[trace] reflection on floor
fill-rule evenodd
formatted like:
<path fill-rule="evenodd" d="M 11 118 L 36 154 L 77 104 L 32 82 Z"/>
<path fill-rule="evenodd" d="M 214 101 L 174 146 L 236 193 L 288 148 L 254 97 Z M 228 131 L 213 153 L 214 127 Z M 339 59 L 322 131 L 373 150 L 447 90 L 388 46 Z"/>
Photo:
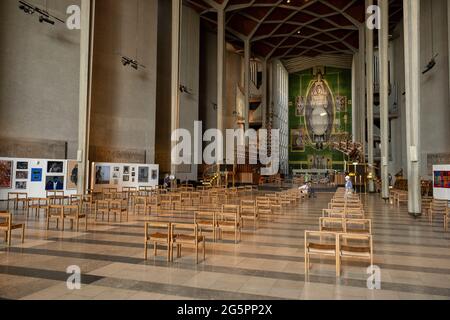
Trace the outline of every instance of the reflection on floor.
<path fill-rule="evenodd" d="M 382 290 L 367 290 L 367 264 L 362 262 L 344 262 L 342 278 L 336 279 L 333 261 L 325 259 L 319 264 L 314 264 L 309 280 L 305 283 L 304 270 L 304 230 L 318 230 L 318 219 L 321 214 L 321 209 L 327 206 L 332 194 L 319 194 L 317 199 L 307 201 L 294 208 L 287 209 L 273 221 L 262 221 L 256 233 L 249 224 L 244 232 L 242 244 L 236 245 L 231 240 L 207 244 L 207 262 L 196 265 L 192 251 L 186 250 L 183 258 L 167 264 L 163 251 L 157 259 L 152 256 L 146 263 L 143 258 L 144 216 L 132 217 L 133 221 L 125 224 L 91 224 L 88 232 L 46 231 L 44 220 L 29 219 L 27 223 L 27 237 L 24 245 L 20 244 L 19 234 L 13 237 L 13 246 L 9 249 L 0 241 L 0 298 L 13 299 L 153 299 L 379 299 L 450 299 L 450 233 L 443 232 L 442 221 L 436 220 L 432 227 L 425 218 L 415 220 L 408 216 L 405 208 L 399 209 L 383 203 L 376 195 L 365 196 L 366 210 L 374 222 L 375 264 L 381 268 Z M 82 286 L 80 290 L 69 291 L 65 282 L 69 276 L 66 271 L 69 266 L 80 266 L 82 273 Z M 175 220 L 192 222 L 192 217 L 184 216 Z M 19 211 L 15 219 L 19 222 L 25 218 Z"/>

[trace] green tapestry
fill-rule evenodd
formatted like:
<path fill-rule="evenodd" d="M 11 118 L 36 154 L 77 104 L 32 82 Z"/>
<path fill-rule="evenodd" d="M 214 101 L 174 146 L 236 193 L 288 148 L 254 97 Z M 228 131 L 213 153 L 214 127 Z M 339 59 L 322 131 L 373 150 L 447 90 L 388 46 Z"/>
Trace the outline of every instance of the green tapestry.
<path fill-rule="evenodd" d="M 289 157 L 290 171 L 297 169 L 325 169 L 344 170 L 344 155 L 340 152 L 333 150 L 331 146 L 333 141 L 338 141 L 344 137 L 352 134 L 351 69 L 343 69 L 328 67 L 318 67 L 289 75 L 289 114 L 290 144 Z"/>

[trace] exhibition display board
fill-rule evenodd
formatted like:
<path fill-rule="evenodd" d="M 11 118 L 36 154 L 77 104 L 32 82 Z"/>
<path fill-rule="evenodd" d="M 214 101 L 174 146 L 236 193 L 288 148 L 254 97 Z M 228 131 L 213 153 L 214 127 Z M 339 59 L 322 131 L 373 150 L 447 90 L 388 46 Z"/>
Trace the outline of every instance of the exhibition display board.
<path fill-rule="evenodd" d="M 434 165 L 433 168 L 433 182 L 434 194 L 434 198 L 440 200 L 445 200 L 450 201 L 450 165 Z"/>
<path fill-rule="evenodd" d="M 28 197 L 45 198 L 47 190 L 54 190 L 63 191 L 68 195 L 77 194 L 78 166 L 78 162 L 74 160 L 24 159 L 26 158 L 0 158 L 0 199 L 6 200 L 9 192 L 16 192 L 27 193 Z"/>
<path fill-rule="evenodd" d="M 91 172 L 91 187 L 95 192 L 99 192 L 106 188 L 116 188 L 120 190 L 125 187 L 133 187 L 137 188 L 144 187 L 154 187 L 158 186 L 159 178 L 159 165 L 147 164 L 135 164 L 101 163 L 92 163 Z"/>

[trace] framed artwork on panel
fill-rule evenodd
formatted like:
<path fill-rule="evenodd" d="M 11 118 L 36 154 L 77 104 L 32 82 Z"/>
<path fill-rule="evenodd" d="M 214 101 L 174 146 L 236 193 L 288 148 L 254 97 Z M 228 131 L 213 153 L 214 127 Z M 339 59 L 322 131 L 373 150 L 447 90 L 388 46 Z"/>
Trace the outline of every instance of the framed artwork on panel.
<path fill-rule="evenodd" d="M 31 171 L 31 182 L 42 182 L 42 171 L 44 171 L 40 168 L 32 168 Z"/>
<path fill-rule="evenodd" d="M 67 176 L 67 189 L 70 190 L 75 190 L 77 189 L 78 177 L 78 162 L 76 161 L 68 161 Z"/>
<path fill-rule="evenodd" d="M 63 173 L 64 167 L 64 162 L 60 161 L 48 161 L 47 166 L 47 173 Z"/>
<path fill-rule="evenodd" d="M 46 191 L 59 191 L 64 190 L 64 176 L 47 176 L 46 179 Z"/>
<path fill-rule="evenodd" d="M 28 170 L 28 162 L 22 161 L 18 162 L 17 161 L 16 169 L 19 170 Z"/>
<path fill-rule="evenodd" d="M 14 162 L 10 161 L 0 160 L 0 189 L 11 189 L 12 187 L 12 183 L 11 179 L 13 163 Z"/>
<path fill-rule="evenodd" d="M 27 182 L 25 181 L 16 181 L 16 190 L 26 190 L 27 188 Z"/>
<path fill-rule="evenodd" d="M 111 176 L 111 167 L 109 166 L 96 166 L 96 184 L 101 185 L 105 185 L 110 184 Z"/>
<path fill-rule="evenodd" d="M 28 171 L 16 171 L 16 180 L 28 180 Z"/>

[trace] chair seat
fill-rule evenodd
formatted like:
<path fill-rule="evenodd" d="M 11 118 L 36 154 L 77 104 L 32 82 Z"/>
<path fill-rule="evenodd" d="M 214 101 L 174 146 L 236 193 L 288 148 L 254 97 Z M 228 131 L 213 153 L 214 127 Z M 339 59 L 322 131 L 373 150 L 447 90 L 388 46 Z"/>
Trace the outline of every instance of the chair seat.
<path fill-rule="evenodd" d="M 322 231 L 331 232 L 342 233 L 344 230 L 341 228 L 324 227 L 323 227 L 322 226 Z"/>
<path fill-rule="evenodd" d="M 370 232 L 369 230 L 365 229 L 349 229 L 348 228 L 347 233 L 356 234 L 369 234 Z"/>
<path fill-rule="evenodd" d="M 11 230 L 19 229 L 23 228 L 24 225 L 22 224 L 13 224 L 15 225 L 11 225 Z M 8 230 L 9 227 L 7 223 L 0 223 L 0 228 L 7 230 Z"/>
<path fill-rule="evenodd" d="M 359 247 L 354 246 L 350 246 L 342 245 L 341 248 L 341 256 L 349 256 L 368 257 L 366 258 L 370 257 L 370 247 L 365 247 L 357 246 Z"/>
<path fill-rule="evenodd" d="M 214 227 L 214 222 L 212 221 L 197 221 L 197 223 L 199 226 Z"/>
<path fill-rule="evenodd" d="M 175 242 L 180 243 L 195 243 L 196 239 L 196 237 L 195 236 L 185 235 L 177 235 L 175 239 Z M 204 236 L 197 236 L 197 242 L 201 242 L 204 241 Z"/>
<path fill-rule="evenodd" d="M 335 254 L 336 252 L 336 246 L 331 244 L 325 244 L 309 243 L 308 246 L 309 252 L 312 253 L 331 254 Z"/>
<path fill-rule="evenodd" d="M 168 235 L 166 234 L 160 233 L 156 233 L 151 235 L 150 236 L 148 240 L 166 240 L 168 239 Z"/>
<path fill-rule="evenodd" d="M 232 221 L 228 222 L 229 221 L 221 221 L 223 222 L 218 222 L 219 227 L 233 227 L 238 226 L 239 228 L 239 223 L 236 223 Z"/>

